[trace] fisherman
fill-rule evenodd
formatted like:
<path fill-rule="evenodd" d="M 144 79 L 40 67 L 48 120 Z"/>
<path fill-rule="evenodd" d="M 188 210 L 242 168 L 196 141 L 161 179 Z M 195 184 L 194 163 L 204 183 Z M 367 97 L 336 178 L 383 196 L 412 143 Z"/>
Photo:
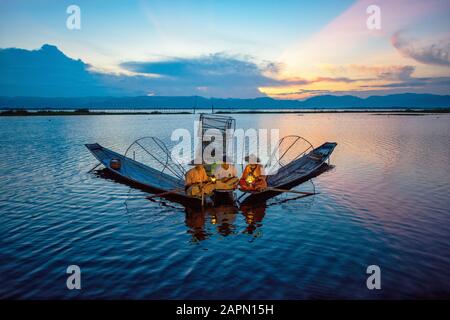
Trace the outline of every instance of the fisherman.
<path fill-rule="evenodd" d="M 186 172 L 185 179 L 185 191 L 187 195 L 197 197 L 202 197 L 202 195 L 211 195 L 215 189 L 215 185 L 208 176 L 204 167 L 202 164 L 195 164 L 195 167 Z"/>
<path fill-rule="evenodd" d="M 243 191 L 260 191 L 267 188 L 267 184 L 265 174 L 264 176 L 264 171 L 259 159 L 253 155 L 245 157 L 245 161 L 249 163 L 245 168 L 243 172 L 242 176 L 239 182 L 240 189 Z"/>
<path fill-rule="evenodd" d="M 235 167 L 225 157 L 222 163 L 216 167 L 213 172 L 213 176 L 216 180 L 216 189 L 223 190 L 235 190 L 239 182 L 239 178 L 237 176 L 237 171 Z"/>

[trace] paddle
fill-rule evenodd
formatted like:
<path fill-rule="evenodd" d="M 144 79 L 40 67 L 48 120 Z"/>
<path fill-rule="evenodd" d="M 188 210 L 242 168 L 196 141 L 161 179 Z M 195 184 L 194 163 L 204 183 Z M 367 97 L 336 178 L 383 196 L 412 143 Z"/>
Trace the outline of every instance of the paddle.
<path fill-rule="evenodd" d="M 284 189 L 274 188 L 269 187 L 264 190 L 268 190 L 278 192 L 282 192 L 293 193 L 305 195 L 313 195 L 318 194 L 320 193 L 310 192 L 305 192 L 293 190 Z"/>
<path fill-rule="evenodd" d="M 178 189 L 169 190 L 169 191 L 158 194 L 156 194 L 151 196 L 145 197 L 148 199 L 159 197 L 174 193 L 182 191 L 183 191 L 185 190 L 180 188 Z"/>

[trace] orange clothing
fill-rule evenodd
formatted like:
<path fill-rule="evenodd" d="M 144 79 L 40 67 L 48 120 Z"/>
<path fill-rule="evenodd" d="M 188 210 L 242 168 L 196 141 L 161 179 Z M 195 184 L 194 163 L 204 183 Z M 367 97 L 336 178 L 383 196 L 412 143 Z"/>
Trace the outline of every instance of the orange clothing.
<path fill-rule="evenodd" d="M 250 164 L 246 166 L 244 170 L 241 178 L 246 179 L 251 172 L 253 172 L 253 176 L 256 177 L 261 176 L 264 174 L 262 166 L 260 164 L 256 164 L 254 169 L 251 168 L 252 164 L 251 166 Z"/>
<path fill-rule="evenodd" d="M 237 187 L 239 180 L 240 179 L 236 177 L 232 177 L 230 178 L 224 178 L 215 182 L 216 188 L 216 189 L 221 190 L 233 190 Z"/>
<path fill-rule="evenodd" d="M 210 182 L 207 174 L 205 169 L 202 165 L 201 167 L 195 167 L 191 169 L 186 173 L 185 178 L 185 190 L 187 195 L 196 197 L 200 197 L 203 195 L 210 195 L 214 192 L 215 188 L 214 183 Z"/>
<path fill-rule="evenodd" d="M 200 184 L 202 183 L 197 183 L 193 184 L 188 187 L 186 187 L 186 194 L 190 196 L 197 197 L 201 197 L 203 193 L 203 195 L 208 195 L 206 196 L 212 195 L 214 191 L 216 188 L 215 184 L 211 182 L 207 183 Z"/>
<path fill-rule="evenodd" d="M 257 178 L 256 179 L 253 183 L 249 184 L 246 180 L 241 178 L 239 182 L 240 189 L 243 191 L 259 191 L 264 189 L 267 188 L 267 183 L 264 177 L 262 176 L 261 176 Z"/>
<path fill-rule="evenodd" d="M 208 176 L 204 167 L 202 166 L 200 167 L 195 167 L 191 169 L 186 173 L 185 178 L 185 186 L 189 186 L 193 184 L 205 182 L 209 181 L 208 180 Z"/>
<path fill-rule="evenodd" d="M 257 164 L 253 169 L 251 165 L 247 165 L 245 169 L 239 182 L 240 189 L 244 191 L 256 191 L 261 190 L 267 188 L 267 184 L 265 176 L 263 174 L 263 169 L 261 165 Z M 250 183 L 246 179 L 251 175 L 253 175 L 254 181 Z"/>

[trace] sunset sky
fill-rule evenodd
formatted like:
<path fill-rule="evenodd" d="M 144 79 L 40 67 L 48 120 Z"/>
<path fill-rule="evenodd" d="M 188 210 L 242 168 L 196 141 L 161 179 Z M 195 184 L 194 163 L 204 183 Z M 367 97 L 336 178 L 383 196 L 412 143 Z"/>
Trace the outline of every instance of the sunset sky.
<path fill-rule="evenodd" d="M 315 95 L 326 94 L 366 96 L 408 92 L 450 94 L 450 1 L 397 0 L 327 1 L 215 1 L 211 0 L 183 1 L 144 0 L 138 1 L 0 1 L 0 48 L 19 48 L 29 50 L 40 50 L 41 56 L 49 53 L 41 48 L 45 43 L 54 46 L 65 55 L 72 64 L 80 58 L 82 62 L 81 80 L 86 73 L 97 81 L 87 92 L 95 94 L 95 86 L 110 86 L 109 94 L 135 95 L 201 95 L 207 97 L 247 97 L 267 96 L 283 99 L 300 99 Z M 15 74 L 17 69 L 25 73 L 29 58 L 18 59 L 2 57 L 0 50 L 0 68 L 7 74 Z M 66 26 L 66 8 L 73 3 L 81 8 L 81 30 L 69 30 Z M 15 94 L 27 93 L 34 84 L 19 78 L 12 84 L 10 76 L 0 78 L 3 88 L 15 88 Z M 369 14 L 365 11 L 369 5 L 377 5 L 381 10 L 381 28 L 370 30 L 366 24 Z M 56 73 L 65 68 L 59 65 L 45 67 L 55 69 L 48 72 L 40 65 L 42 76 L 36 75 L 36 83 L 53 81 L 44 75 Z"/>

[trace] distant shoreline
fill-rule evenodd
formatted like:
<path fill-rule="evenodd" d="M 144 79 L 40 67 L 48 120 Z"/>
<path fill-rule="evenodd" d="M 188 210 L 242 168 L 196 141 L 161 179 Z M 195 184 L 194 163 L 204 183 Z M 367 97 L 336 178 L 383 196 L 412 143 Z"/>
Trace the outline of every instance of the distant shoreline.
<path fill-rule="evenodd" d="M 345 110 L 332 110 L 328 109 L 322 110 L 245 110 L 239 111 L 235 110 L 231 111 L 225 110 L 216 110 L 214 114 L 318 114 L 341 113 L 370 113 L 376 115 L 414 115 L 437 114 L 445 114 L 450 113 L 450 108 L 441 108 L 437 109 L 415 109 L 397 110 L 393 109 L 353 110 L 349 109 Z M 16 109 L 14 110 L 4 110 L 0 111 L 0 116 L 66 116 L 87 115 L 91 116 L 96 115 L 170 115 L 193 114 L 201 113 L 201 111 L 211 111 L 209 110 L 197 110 L 197 112 L 183 111 L 122 111 L 118 110 L 117 112 L 105 111 L 98 111 L 85 109 L 69 110 L 28 110 Z"/>

